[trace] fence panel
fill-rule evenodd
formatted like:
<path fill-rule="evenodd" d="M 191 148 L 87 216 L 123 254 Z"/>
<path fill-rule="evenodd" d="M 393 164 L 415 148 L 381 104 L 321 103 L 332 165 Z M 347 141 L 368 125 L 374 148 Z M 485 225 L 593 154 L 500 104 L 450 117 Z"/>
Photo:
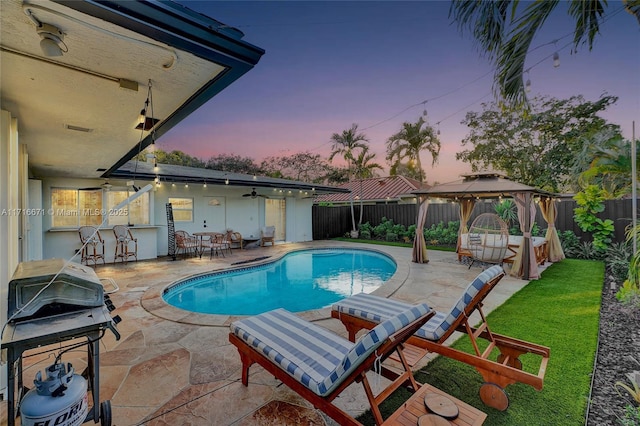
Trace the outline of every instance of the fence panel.
<path fill-rule="evenodd" d="M 343 236 L 352 229 L 350 206 L 313 206 L 312 213 L 313 239 L 325 239 Z M 407 227 L 416 223 L 418 206 L 414 204 L 363 205 L 363 215 L 362 222 L 377 225 L 385 218 L 392 220 L 397 224 L 401 224 Z M 613 220 L 615 228 L 613 240 L 617 242 L 625 241 L 625 231 L 632 221 L 632 199 L 605 201 L 605 210 L 597 217 Z M 574 200 L 563 200 L 557 204 L 557 212 L 556 227 L 558 231 L 565 231 L 570 230 L 585 241 L 591 241 L 591 235 L 582 231 L 573 219 L 574 211 L 577 204 Z M 451 221 L 459 221 L 459 207 L 458 203 L 452 203 L 430 204 L 427 216 L 426 228 L 441 222 L 445 224 Z M 469 224 L 481 213 L 495 213 L 494 203 L 479 201 L 475 206 Z M 547 224 L 538 208 L 535 221 L 540 229 L 547 229 Z M 356 204 L 353 208 L 357 224 L 360 214 L 360 206 Z"/>

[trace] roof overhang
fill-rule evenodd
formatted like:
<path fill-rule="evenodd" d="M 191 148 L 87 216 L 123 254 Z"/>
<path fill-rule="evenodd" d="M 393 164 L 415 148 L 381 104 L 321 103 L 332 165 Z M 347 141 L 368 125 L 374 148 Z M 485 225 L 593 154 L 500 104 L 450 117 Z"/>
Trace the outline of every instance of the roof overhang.
<path fill-rule="evenodd" d="M 162 164 L 158 164 L 158 170 L 154 170 L 153 164 L 141 161 L 129 161 L 111 174 L 112 178 L 127 180 L 154 181 L 157 177 L 161 183 L 169 183 L 223 185 L 234 187 L 269 188 L 278 190 L 307 191 L 314 195 L 349 192 L 347 189 L 298 181 L 228 172 L 208 169 Z"/>
<path fill-rule="evenodd" d="M 27 146 L 31 175 L 38 177 L 57 176 L 80 177 L 107 176 L 251 69 L 265 51 L 242 40 L 243 33 L 173 2 L 163 1 L 82 1 L 52 0 L 33 2 L 3 0 L 0 4 L 1 75 L 2 109 L 7 110 L 18 120 L 20 143 Z M 40 36 L 36 30 L 39 24 L 47 24 L 61 30 L 66 51 L 61 56 L 47 57 L 40 49 Z M 152 86 L 154 117 L 159 119 L 153 133 L 135 129 L 148 95 L 149 81 Z"/>

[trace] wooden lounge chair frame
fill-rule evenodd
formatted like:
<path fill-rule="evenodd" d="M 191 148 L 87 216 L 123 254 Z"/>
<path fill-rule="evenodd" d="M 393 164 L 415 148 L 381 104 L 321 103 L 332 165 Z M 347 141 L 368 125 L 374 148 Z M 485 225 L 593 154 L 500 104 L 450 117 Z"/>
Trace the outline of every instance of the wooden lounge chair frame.
<path fill-rule="evenodd" d="M 389 336 L 379 347 L 363 360 L 350 374 L 346 375 L 340 384 L 326 396 L 321 396 L 315 393 L 295 379 L 281 367 L 255 348 L 230 332 L 229 341 L 238 348 L 242 364 L 242 383 L 248 387 L 249 368 L 252 364 L 257 363 L 283 383 L 336 421 L 342 426 L 354 426 L 362 424 L 331 402 L 354 382 L 361 382 L 370 404 L 372 413 L 377 425 L 381 425 L 384 421 L 378 406 L 402 385 L 411 387 L 414 392 L 422 386 L 416 382 L 409 365 L 403 353 L 404 342 L 411 336 L 434 315 L 434 310 L 430 311 Z M 373 391 L 365 374 L 375 366 L 379 366 L 379 373 L 393 382 L 376 396 Z M 385 366 L 381 363 L 394 353 L 397 355 L 405 371 L 400 373 Z"/>
<path fill-rule="evenodd" d="M 414 365 L 430 351 L 473 366 L 482 376 L 485 382 L 480 389 L 481 400 L 487 405 L 502 411 L 508 408 L 509 400 L 504 388 L 509 385 L 517 382 L 527 384 L 538 390 L 542 390 L 544 378 L 551 350 L 547 347 L 491 332 L 482 308 L 482 301 L 505 275 L 504 272 L 489 280 L 475 296 L 442 336 L 436 342 L 417 336 L 411 336 L 407 342 L 405 353 L 410 366 Z M 331 316 L 340 320 L 348 331 L 350 341 L 354 341 L 358 332 L 363 329 L 370 329 L 376 326 L 376 322 L 333 309 Z M 473 354 L 449 347 L 444 344 L 454 331 L 459 331 L 468 335 L 473 347 Z M 519 357 L 527 352 L 541 357 L 539 369 L 536 375 L 522 370 L 522 364 Z M 478 326 L 474 327 L 469 324 L 469 319 L 476 310 L 482 318 Z M 495 361 L 488 358 L 496 347 L 500 353 Z M 484 339 L 489 343 L 485 349 L 481 350 L 478 339 Z"/>

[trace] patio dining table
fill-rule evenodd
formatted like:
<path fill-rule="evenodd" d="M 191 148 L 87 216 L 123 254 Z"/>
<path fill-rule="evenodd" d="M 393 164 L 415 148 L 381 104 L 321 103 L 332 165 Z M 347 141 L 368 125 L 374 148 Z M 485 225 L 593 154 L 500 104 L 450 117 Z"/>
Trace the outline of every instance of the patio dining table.
<path fill-rule="evenodd" d="M 199 256 L 201 258 L 204 251 L 203 242 L 203 238 L 206 237 L 210 237 L 212 238 L 218 235 L 222 235 L 222 233 L 214 231 L 204 231 L 200 232 L 196 232 L 192 234 L 197 237 L 199 242 L 198 241 L 198 246 L 196 249 Z"/>

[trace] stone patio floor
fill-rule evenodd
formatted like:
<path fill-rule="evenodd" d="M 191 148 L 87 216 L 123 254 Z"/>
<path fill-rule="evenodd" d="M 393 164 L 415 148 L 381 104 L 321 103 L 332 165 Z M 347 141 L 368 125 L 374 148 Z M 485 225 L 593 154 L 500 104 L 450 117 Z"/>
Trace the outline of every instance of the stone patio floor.
<path fill-rule="evenodd" d="M 95 267 L 98 278 L 112 278 L 120 289 L 110 295 L 117 309 L 111 313 L 123 318 L 117 328 L 122 337 L 119 341 L 108 331 L 101 342 L 100 363 L 100 401 L 110 400 L 114 426 L 146 425 L 332 425 L 336 424 L 257 365 L 251 367 L 248 388 L 240 384 L 241 364 L 237 349 L 228 342 L 228 326 L 234 317 L 189 313 L 167 305 L 161 298 L 162 290 L 172 282 L 190 275 L 226 268 L 232 263 L 270 256 L 268 262 L 296 249 L 342 246 L 352 248 L 360 247 L 382 251 L 394 257 L 399 267 L 392 279 L 374 293 L 414 303 L 425 302 L 437 310 L 449 309 L 469 282 L 482 270 L 480 266 L 468 267 L 458 262 L 454 252 L 429 251 L 430 262 L 426 264 L 411 263 L 411 248 L 317 241 L 308 243 L 280 244 L 271 247 L 237 250 L 223 258 L 179 258 L 175 261 L 166 258 Z M 484 302 L 485 314 L 500 305 L 528 282 L 506 275 Z M 353 383 L 334 403 L 355 417 L 369 408 L 362 385 Z M 301 313 L 303 317 L 346 337 L 346 331 L 338 320 L 330 318 L 329 308 Z M 25 358 L 24 382 L 28 386 L 38 370 L 42 370 L 53 362 L 50 356 L 42 355 Z M 64 354 L 63 362 L 70 362 L 78 373 L 86 367 L 86 350 Z M 6 424 L 6 401 L 0 405 L 0 422 Z M 423 365 L 430 361 L 426 356 Z"/>

